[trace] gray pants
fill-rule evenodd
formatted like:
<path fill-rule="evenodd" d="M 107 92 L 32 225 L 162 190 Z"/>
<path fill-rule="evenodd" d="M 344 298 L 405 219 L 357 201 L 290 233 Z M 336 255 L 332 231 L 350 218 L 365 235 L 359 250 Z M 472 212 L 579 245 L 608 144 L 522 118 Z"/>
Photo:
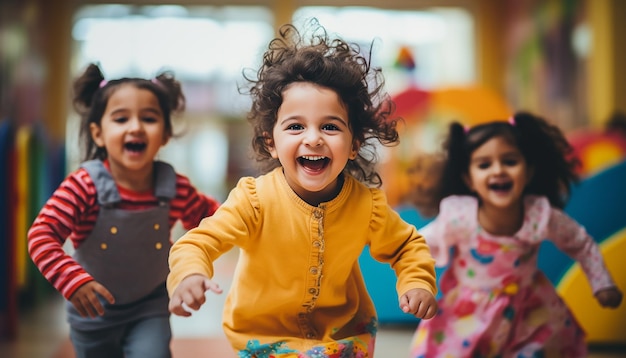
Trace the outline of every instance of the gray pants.
<path fill-rule="evenodd" d="M 157 316 L 135 321 L 104 329 L 89 331 L 83 331 L 70 328 L 70 336 L 77 358 L 171 358 L 170 344 L 171 340 L 171 330 L 169 316 Z"/>

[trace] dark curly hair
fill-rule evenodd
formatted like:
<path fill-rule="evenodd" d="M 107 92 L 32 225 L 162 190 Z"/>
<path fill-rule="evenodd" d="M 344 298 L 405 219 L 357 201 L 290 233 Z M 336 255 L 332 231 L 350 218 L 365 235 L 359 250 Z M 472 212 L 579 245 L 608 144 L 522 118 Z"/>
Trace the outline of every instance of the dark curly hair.
<path fill-rule="evenodd" d="M 370 67 L 371 49 L 367 57 L 361 54 L 359 45 L 337 38 L 331 39 L 326 31 L 314 18 L 307 22 L 311 31 L 311 39 L 307 42 L 304 35 L 292 23 L 282 26 L 277 37 L 270 42 L 268 48 L 264 54 L 261 67 L 253 74 L 247 75 L 247 70 L 243 71 L 244 79 L 248 81 L 248 91 L 239 90 L 251 94 L 252 104 L 248 119 L 254 130 L 252 146 L 263 173 L 280 165 L 278 160 L 271 158 L 267 143 L 277 119 L 277 114 L 283 100 L 283 93 L 290 84 L 297 82 L 308 82 L 333 90 L 346 106 L 349 118 L 349 125 L 354 140 L 360 144 L 359 152 L 355 160 L 349 160 L 344 170 L 362 182 L 377 186 L 382 185 L 382 180 L 375 168 L 377 159 L 376 142 L 386 146 L 394 145 L 400 140 L 396 127 L 398 119 L 391 118 L 395 108 L 387 93 L 383 91 L 384 81 L 381 68 Z"/>
<path fill-rule="evenodd" d="M 172 113 L 183 111 L 185 106 L 185 98 L 182 92 L 181 85 L 169 71 L 162 72 L 153 79 L 133 78 L 122 78 L 106 81 L 98 65 L 93 63 L 88 65 L 83 73 L 74 81 L 74 97 L 73 102 L 75 110 L 81 116 L 80 135 L 80 143 L 82 151 L 82 160 L 99 159 L 104 160 L 107 156 L 106 148 L 98 147 L 92 138 L 90 128 L 91 123 L 100 124 L 109 99 L 114 92 L 122 85 L 130 84 L 137 88 L 149 90 L 156 96 L 164 116 L 166 133 L 172 137 L 173 133 L 171 117 Z"/>
<path fill-rule="evenodd" d="M 532 178 L 525 189 L 525 193 L 546 196 L 553 206 L 563 208 L 568 200 L 572 184 L 579 180 L 576 170 L 579 161 L 572 155 L 573 149 L 559 128 L 549 123 L 542 118 L 527 112 L 518 112 L 512 117 L 512 121 L 501 120 L 482 124 L 472 127 L 468 130 L 457 121 L 450 124 L 448 136 L 444 142 L 446 161 L 443 172 L 442 193 L 441 198 L 451 195 L 474 195 L 463 180 L 463 176 L 467 174 L 472 153 L 489 140 L 498 136 L 504 138 L 519 149 L 529 167 L 534 169 Z"/>

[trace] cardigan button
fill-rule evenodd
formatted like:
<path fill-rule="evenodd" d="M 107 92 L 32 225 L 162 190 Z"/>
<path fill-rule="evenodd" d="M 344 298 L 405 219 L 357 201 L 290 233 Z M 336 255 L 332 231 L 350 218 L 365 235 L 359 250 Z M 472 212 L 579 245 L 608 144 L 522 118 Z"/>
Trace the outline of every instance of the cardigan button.
<path fill-rule="evenodd" d="M 155 244 L 155 248 L 158 250 L 160 250 L 162 247 L 162 243 L 158 242 Z"/>
<path fill-rule="evenodd" d="M 102 250 L 106 250 L 108 247 L 106 243 L 101 243 L 100 247 Z"/>
<path fill-rule="evenodd" d="M 318 268 L 316 267 L 311 267 L 310 269 L 310 273 L 314 275 L 316 275 L 318 272 Z"/>
<path fill-rule="evenodd" d="M 116 234 L 118 231 L 117 227 L 113 226 L 110 229 L 111 234 Z"/>
<path fill-rule="evenodd" d="M 310 332 L 309 331 L 306 335 L 306 338 L 311 339 L 315 337 L 315 334 Z"/>
<path fill-rule="evenodd" d="M 159 230 L 160 226 L 158 223 L 156 224 L 154 224 L 154 230 Z"/>

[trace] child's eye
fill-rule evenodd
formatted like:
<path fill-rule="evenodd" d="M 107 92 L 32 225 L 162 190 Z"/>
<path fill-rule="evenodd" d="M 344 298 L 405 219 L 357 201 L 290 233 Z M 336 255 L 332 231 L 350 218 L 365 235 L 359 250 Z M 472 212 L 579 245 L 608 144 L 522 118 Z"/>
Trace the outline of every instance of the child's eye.
<path fill-rule="evenodd" d="M 143 121 L 149 123 L 154 123 L 158 121 L 156 117 L 145 117 L 144 116 Z"/>
<path fill-rule="evenodd" d="M 332 124 L 326 124 L 322 126 L 322 129 L 328 131 L 335 131 L 339 129 L 336 125 Z"/>
<path fill-rule="evenodd" d="M 477 164 L 477 167 L 480 169 L 488 169 L 490 167 L 491 163 L 489 162 L 481 162 Z"/>
<path fill-rule="evenodd" d="M 285 129 L 289 130 L 293 130 L 295 131 L 297 130 L 301 130 L 305 128 L 301 125 L 299 124 L 291 124 Z"/>
<path fill-rule="evenodd" d="M 514 166 L 518 164 L 518 160 L 516 159 L 505 159 L 504 161 L 503 159 L 503 164 L 507 166 Z"/>
<path fill-rule="evenodd" d="M 113 121 L 117 123 L 124 123 L 129 119 L 126 117 L 116 117 L 112 119 L 114 120 Z"/>

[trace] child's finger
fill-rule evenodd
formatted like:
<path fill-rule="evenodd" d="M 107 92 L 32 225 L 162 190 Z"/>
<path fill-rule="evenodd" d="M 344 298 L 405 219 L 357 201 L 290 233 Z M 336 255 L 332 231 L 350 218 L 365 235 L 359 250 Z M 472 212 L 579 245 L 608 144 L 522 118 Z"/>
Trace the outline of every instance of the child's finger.
<path fill-rule="evenodd" d="M 409 311 L 411 311 L 408 297 L 406 296 L 408 295 L 402 295 L 400 299 L 400 306 L 401 310 L 405 313 L 412 313 Z"/>
<path fill-rule="evenodd" d="M 104 313 L 104 310 L 100 304 L 96 295 L 89 295 L 91 296 L 81 297 L 80 303 L 86 313 L 90 318 L 94 318 Z"/>
<path fill-rule="evenodd" d="M 438 308 L 434 305 L 429 305 L 427 310 L 425 314 L 422 318 L 425 319 L 429 319 L 433 317 L 434 317 L 437 312 Z"/>
<path fill-rule="evenodd" d="M 171 313 L 180 316 L 187 317 L 191 316 L 191 312 L 185 310 L 182 304 L 183 303 L 181 298 L 177 297 L 173 297 L 170 301 L 168 308 Z"/>
<path fill-rule="evenodd" d="M 77 311 L 81 317 L 87 317 L 88 315 L 88 314 L 85 308 L 82 303 L 79 299 L 71 300 L 74 307 Z"/>
<path fill-rule="evenodd" d="M 113 304 L 115 303 L 115 299 L 113 295 L 103 286 L 101 285 L 97 285 L 94 289 L 98 294 L 102 296 L 105 300 L 111 304 Z"/>
<path fill-rule="evenodd" d="M 218 284 L 208 279 L 205 279 L 204 283 L 205 291 L 211 291 L 218 294 L 221 294 L 223 291 L 219 286 Z"/>

